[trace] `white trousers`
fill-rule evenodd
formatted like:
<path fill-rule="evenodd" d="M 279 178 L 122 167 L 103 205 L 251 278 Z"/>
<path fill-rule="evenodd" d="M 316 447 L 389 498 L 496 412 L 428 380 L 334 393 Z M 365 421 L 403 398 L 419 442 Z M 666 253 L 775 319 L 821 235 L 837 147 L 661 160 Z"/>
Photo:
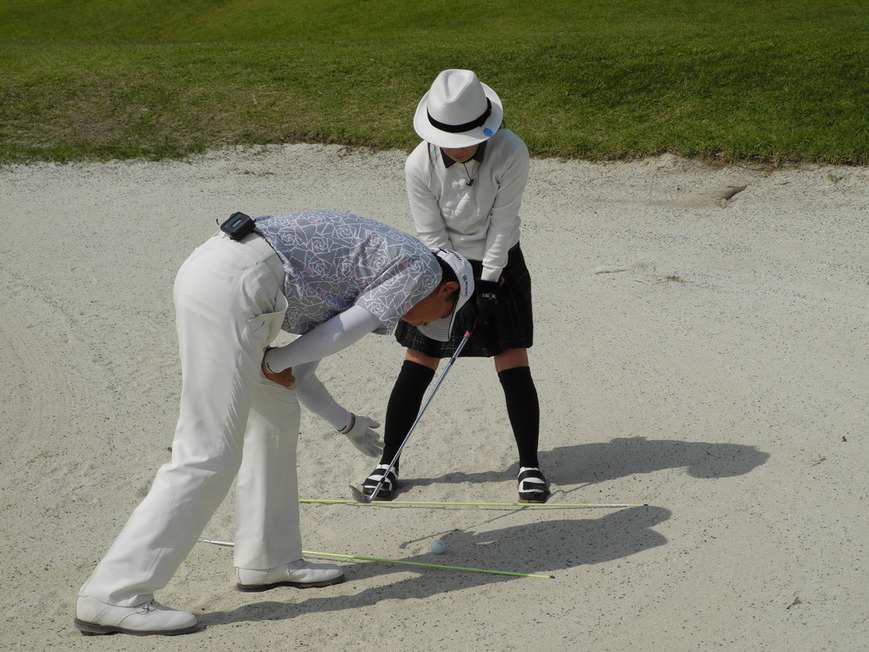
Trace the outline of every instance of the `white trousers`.
<path fill-rule="evenodd" d="M 220 233 L 195 250 L 180 268 L 175 281 L 174 296 L 182 374 L 180 412 L 170 461 L 159 469 L 148 494 L 136 509 L 83 588 L 82 593 L 117 606 L 131 606 L 152 599 L 155 591 L 165 586 L 185 559 L 237 476 L 234 564 L 239 568 L 268 569 L 302 558 L 295 454 L 301 413 L 295 393 L 266 379 L 260 371 L 264 350 L 279 332 L 287 307 L 282 287 L 284 272 L 280 259 L 263 239 L 253 233 L 238 243 Z"/>

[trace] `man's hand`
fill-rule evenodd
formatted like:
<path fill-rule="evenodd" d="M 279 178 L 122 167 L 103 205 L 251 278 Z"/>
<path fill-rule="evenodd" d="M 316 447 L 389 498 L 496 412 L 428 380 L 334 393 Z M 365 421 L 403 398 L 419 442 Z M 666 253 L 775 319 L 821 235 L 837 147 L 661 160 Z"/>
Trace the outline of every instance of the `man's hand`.
<path fill-rule="evenodd" d="M 262 365 L 262 371 L 266 378 L 273 382 L 285 387 L 290 390 L 296 390 L 295 378 L 292 374 L 292 369 L 291 367 L 277 373 L 272 372 L 268 367 L 264 359 Z"/>
<path fill-rule="evenodd" d="M 366 416 L 359 416 L 353 415 L 349 428 L 345 431 L 341 431 L 360 452 L 370 457 L 378 458 L 382 455 L 383 445 L 379 434 L 374 429 L 380 427 L 379 423 Z"/>

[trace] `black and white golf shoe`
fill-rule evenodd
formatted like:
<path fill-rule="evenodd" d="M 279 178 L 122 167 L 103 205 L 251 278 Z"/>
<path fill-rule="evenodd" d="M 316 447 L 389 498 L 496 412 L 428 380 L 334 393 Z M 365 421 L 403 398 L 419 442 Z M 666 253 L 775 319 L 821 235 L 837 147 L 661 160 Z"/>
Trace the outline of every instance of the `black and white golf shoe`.
<path fill-rule="evenodd" d="M 545 503 L 550 495 L 548 484 L 540 469 L 536 467 L 521 467 L 518 476 L 518 490 L 520 503 Z"/>
<path fill-rule="evenodd" d="M 374 470 L 365 480 L 362 485 L 363 493 L 367 496 L 371 496 L 383 478 L 383 481 L 373 500 L 382 501 L 392 500 L 398 488 L 398 484 L 397 475 L 394 468 L 388 472 L 384 479 L 384 474 L 389 468 L 389 464 L 378 464 Z"/>

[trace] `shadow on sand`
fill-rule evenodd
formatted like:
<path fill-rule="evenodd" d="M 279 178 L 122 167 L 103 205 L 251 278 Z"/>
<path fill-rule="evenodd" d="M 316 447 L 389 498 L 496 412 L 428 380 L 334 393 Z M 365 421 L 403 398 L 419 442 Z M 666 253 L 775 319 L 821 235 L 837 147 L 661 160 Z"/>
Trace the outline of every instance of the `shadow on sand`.
<path fill-rule="evenodd" d="M 575 490 L 591 485 L 637 474 L 644 474 L 667 469 L 684 468 L 691 477 L 707 479 L 744 475 L 766 462 L 770 455 L 752 446 L 724 443 L 689 442 L 673 440 L 649 440 L 643 437 L 615 438 L 609 442 L 560 447 L 540 453 L 541 467 L 549 480 L 559 485 L 579 485 Z M 412 460 L 402 467 L 401 487 L 403 491 L 412 488 L 445 483 L 484 482 L 499 482 L 515 479 L 518 469 L 518 463 L 502 471 L 485 471 L 477 473 L 448 473 L 436 478 L 414 478 Z"/>
<path fill-rule="evenodd" d="M 377 563 L 356 563 L 345 566 L 350 581 L 361 581 L 386 574 L 396 574 L 397 581 L 391 584 L 365 589 L 356 594 L 347 596 L 315 597 L 298 602 L 265 601 L 249 604 L 229 612 L 204 613 L 199 620 L 206 626 L 248 621 L 281 620 L 304 614 L 330 612 L 369 606 L 386 599 L 421 599 L 481 585 L 517 580 L 538 582 L 557 581 L 558 570 L 602 563 L 630 556 L 665 544 L 667 540 L 652 528 L 670 518 L 672 512 L 662 507 L 644 506 L 628 508 L 598 516 L 586 511 L 575 518 L 555 518 L 557 513 L 540 512 L 539 522 L 477 533 L 455 530 L 443 536 L 451 554 L 447 557 L 425 554 L 408 557 L 401 561 L 452 565 L 510 572 L 553 574 L 552 580 Z M 768 460 L 769 455 L 750 446 L 667 440 L 648 440 L 642 437 L 616 438 L 610 442 L 562 447 L 540 453 L 541 464 L 550 479 L 560 485 L 579 484 L 571 492 L 605 481 L 667 469 L 684 468 L 691 477 L 706 479 L 736 476 L 748 473 Z M 515 465 L 506 470 L 475 473 L 450 473 L 437 478 L 402 478 L 403 488 L 443 483 L 500 482 L 515 478 L 516 469 Z M 532 550 L 534 569 L 509 567 L 517 560 L 528 560 Z"/>
<path fill-rule="evenodd" d="M 262 601 L 246 605 L 229 612 L 211 612 L 199 616 L 202 625 L 210 626 L 249 621 L 283 620 L 305 614 L 339 611 L 370 606 L 387 599 L 421 599 L 478 586 L 508 581 L 537 582 L 558 581 L 558 570 L 611 561 L 666 544 L 666 539 L 652 528 L 670 517 L 671 511 L 649 506 L 630 508 L 590 518 L 585 511 L 582 518 L 566 519 L 558 518 L 477 533 L 457 530 L 442 537 L 448 545 L 449 554 L 442 556 L 429 553 L 407 557 L 403 561 L 451 565 L 509 572 L 552 574 L 555 579 L 542 579 L 377 563 L 354 563 L 344 567 L 351 582 L 363 581 L 372 577 L 396 574 L 397 581 L 388 585 L 369 588 L 348 596 L 313 597 L 297 602 Z M 529 559 L 529 551 L 533 551 L 534 570 L 515 568 L 516 560 Z M 294 593 L 289 599 L 298 599 Z"/>

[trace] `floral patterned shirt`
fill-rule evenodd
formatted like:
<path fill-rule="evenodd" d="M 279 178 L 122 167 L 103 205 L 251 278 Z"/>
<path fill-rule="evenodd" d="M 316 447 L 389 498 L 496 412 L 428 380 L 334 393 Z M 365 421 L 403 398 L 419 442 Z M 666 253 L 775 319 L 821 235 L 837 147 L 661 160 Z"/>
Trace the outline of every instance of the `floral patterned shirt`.
<path fill-rule="evenodd" d="M 379 319 L 383 326 L 373 331 L 379 334 L 391 334 L 399 320 L 414 305 L 434 291 L 442 277 L 440 265 L 427 247 L 414 237 L 397 229 L 370 219 L 340 212 L 322 210 L 290 215 L 257 217 L 255 231 L 273 247 L 282 261 L 285 271 L 284 292 L 289 305 L 282 328 L 290 333 L 303 334 L 354 305 L 359 305 Z"/>

